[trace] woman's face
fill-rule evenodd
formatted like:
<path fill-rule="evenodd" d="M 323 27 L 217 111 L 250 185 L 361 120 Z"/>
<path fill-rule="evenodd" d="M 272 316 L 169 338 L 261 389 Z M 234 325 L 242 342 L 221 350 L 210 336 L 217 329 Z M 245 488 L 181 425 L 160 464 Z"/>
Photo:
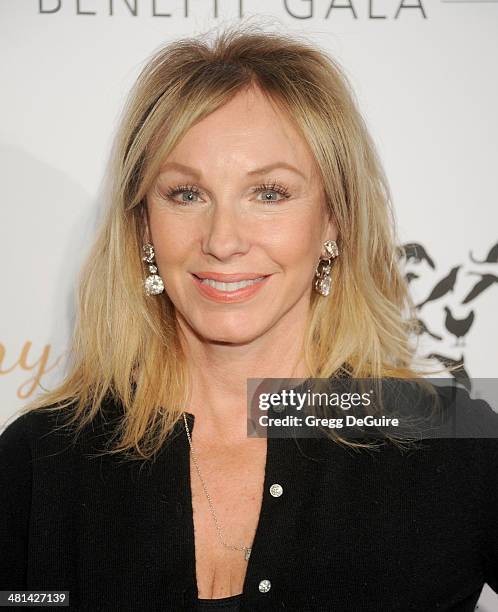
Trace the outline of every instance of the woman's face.
<path fill-rule="evenodd" d="M 147 195 L 147 205 L 149 236 L 154 246 L 158 268 L 167 292 L 175 307 L 180 324 L 186 325 L 206 340 L 239 343 L 249 342 L 276 328 L 286 335 L 297 330 L 307 315 L 315 270 L 324 239 L 336 239 L 336 229 L 327 219 L 323 191 L 314 169 L 314 161 L 305 143 L 287 119 L 275 111 L 257 88 L 239 94 L 228 103 L 192 127 L 165 160 L 159 175 Z M 217 285 L 201 283 L 199 276 L 220 280 L 240 282 Z M 265 277 L 245 288 L 239 284 L 246 278 Z"/>

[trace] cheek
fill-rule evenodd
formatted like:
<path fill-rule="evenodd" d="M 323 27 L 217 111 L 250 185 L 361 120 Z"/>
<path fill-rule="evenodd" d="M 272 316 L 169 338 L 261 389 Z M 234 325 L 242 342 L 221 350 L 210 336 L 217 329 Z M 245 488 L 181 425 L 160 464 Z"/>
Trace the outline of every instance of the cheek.
<path fill-rule="evenodd" d="M 267 240 L 267 244 L 271 246 L 272 251 L 279 260 L 283 267 L 291 267 L 309 272 L 310 265 L 311 267 L 320 251 L 319 240 L 320 242 L 320 230 L 319 219 L 315 219 L 312 215 L 301 214 L 285 220 L 268 233 Z"/>
<path fill-rule="evenodd" d="M 150 232 L 156 255 L 156 261 L 161 269 L 163 266 L 165 274 L 171 266 L 185 260 L 187 256 L 193 252 L 193 245 L 196 241 L 196 233 L 191 226 L 186 224 L 185 219 L 180 219 L 175 215 L 169 215 L 153 214 L 150 218 Z"/>

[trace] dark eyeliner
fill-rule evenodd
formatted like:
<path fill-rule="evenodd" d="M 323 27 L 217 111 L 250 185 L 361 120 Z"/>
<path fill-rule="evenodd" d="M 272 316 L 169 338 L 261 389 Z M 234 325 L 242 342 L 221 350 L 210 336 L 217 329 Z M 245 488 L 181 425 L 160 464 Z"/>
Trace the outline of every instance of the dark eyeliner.
<path fill-rule="evenodd" d="M 258 193 L 268 191 L 273 191 L 281 195 L 286 199 L 290 197 L 290 194 L 286 186 L 280 184 L 276 181 L 271 181 L 271 182 L 263 184 L 253 189 L 253 193 Z M 271 203 L 276 201 L 268 200 L 267 202 Z"/>
<path fill-rule="evenodd" d="M 165 194 L 167 199 L 174 201 L 180 204 L 187 205 L 190 203 L 187 201 L 181 202 L 177 202 L 174 200 L 175 196 L 181 193 L 191 193 L 197 196 L 201 195 L 200 194 L 200 190 L 194 185 L 190 185 L 186 184 L 182 185 L 180 184 L 175 187 L 169 188 Z"/>

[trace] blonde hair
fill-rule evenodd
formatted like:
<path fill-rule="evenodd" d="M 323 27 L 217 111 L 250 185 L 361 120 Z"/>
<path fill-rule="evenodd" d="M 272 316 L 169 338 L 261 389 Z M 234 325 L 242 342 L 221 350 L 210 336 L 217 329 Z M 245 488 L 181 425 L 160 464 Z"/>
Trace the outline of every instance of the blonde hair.
<path fill-rule="evenodd" d="M 326 300 L 313 291 L 303 349 L 310 377 L 325 378 L 337 376 L 414 378 L 420 375 L 413 366 L 414 349 L 409 340 L 414 327 L 414 306 L 398 264 L 394 217 L 388 183 L 372 140 L 359 111 L 349 81 L 336 60 L 301 36 L 265 31 L 254 25 L 237 25 L 219 31 L 211 45 L 207 36 L 186 38 L 169 43 L 155 52 L 142 70 L 126 101 L 110 158 L 109 206 L 79 279 L 77 317 L 70 349 L 70 367 L 61 384 L 24 407 L 25 412 L 40 408 L 65 411 L 79 431 L 97 415 L 106 396 L 122 404 L 123 412 L 117 427 L 121 436 L 109 453 L 130 453 L 130 458 L 148 458 L 156 453 L 181 417 L 191 391 L 188 366 L 179 341 L 174 306 L 167 295 L 146 297 L 143 286 L 146 270 L 141 259 L 144 230 L 143 209 L 146 195 L 165 157 L 193 124 L 223 105 L 244 88 L 256 86 L 289 118 L 309 145 L 320 170 L 327 205 L 337 227 L 340 257 L 334 260 L 332 291 Z"/>

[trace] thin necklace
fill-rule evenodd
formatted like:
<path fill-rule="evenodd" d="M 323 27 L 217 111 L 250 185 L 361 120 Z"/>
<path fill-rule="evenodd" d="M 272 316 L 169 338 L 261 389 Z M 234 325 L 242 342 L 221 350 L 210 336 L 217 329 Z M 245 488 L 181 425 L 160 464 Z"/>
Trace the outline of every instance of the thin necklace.
<path fill-rule="evenodd" d="M 190 432 L 187 421 L 185 412 L 183 412 L 183 416 L 187 435 L 193 460 L 204 491 L 208 501 L 210 511 L 212 515 L 215 525 L 218 537 L 223 546 L 232 550 L 237 550 L 244 551 L 244 557 L 247 562 L 249 560 L 252 548 L 241 545 L 240 546 L 227 544 L 224 538 L 209 494 L 204 480 L 202 477 L 197 461 L 197 459 L 192 444 Z"/>

